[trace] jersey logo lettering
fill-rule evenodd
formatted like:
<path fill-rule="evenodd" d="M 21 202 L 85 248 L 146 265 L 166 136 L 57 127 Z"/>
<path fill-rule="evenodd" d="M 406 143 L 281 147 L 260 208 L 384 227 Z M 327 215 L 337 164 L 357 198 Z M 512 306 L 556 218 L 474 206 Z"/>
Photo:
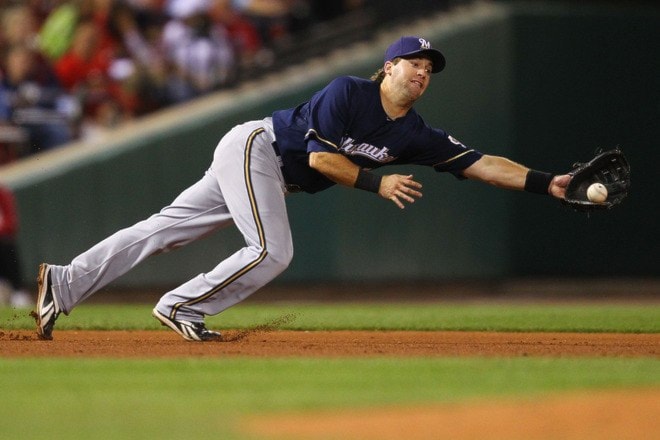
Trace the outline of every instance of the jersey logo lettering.
<path fill-rule="evenodd" d="M 357 155 L 366 157 L 374 161 L 382 163 L 387 163 L 397 159 L 389 154 L 389 148 L 385 147 L 380 148 L 367 143 L 357 143 L 354 139 L 347 137 L 342 139 L 342 142 L 339 150 L 348 155 Z"/>
<path fill-rule="evenodd" d="M 430 49 L 431 47 L 431 43 L 426 40 L 422 38 L 419 38 L 420 45 L 420 49 Z"/>

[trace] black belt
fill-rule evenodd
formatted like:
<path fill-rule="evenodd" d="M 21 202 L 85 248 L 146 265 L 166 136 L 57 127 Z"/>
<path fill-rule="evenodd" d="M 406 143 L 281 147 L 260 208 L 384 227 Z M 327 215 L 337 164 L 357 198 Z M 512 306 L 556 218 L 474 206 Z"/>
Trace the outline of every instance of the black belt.
<path fill-rule="evenodd" d="M 295 193 L 304 192 L 300 185 L 286 183 L 286 174 L 284 168 L 284 163 L 278 146 L 275 140 L 272 144 L 273 149 L 278 159 L 280 167 L 282 171 L 283 176 L 285 180 L 285 185 L 287 192 L 291 193 Z"/>

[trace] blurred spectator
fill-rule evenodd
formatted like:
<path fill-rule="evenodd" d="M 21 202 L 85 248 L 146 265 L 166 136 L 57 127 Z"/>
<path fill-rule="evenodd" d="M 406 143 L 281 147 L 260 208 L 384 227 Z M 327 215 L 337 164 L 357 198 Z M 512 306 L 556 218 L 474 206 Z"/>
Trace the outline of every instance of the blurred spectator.
<path fill-rule="evenodd" d="M 39 25 L 38 18 L 33 14 L 30 8 L 25 5 L 16 5 L 6 8 L 2 13 L 0 23 L 0 46 L 5 49 L 10 48 L 16 45 L 20 45 L 35 49 L 37 49 Z"/>
<path fill-rule="evenodd" d="M 88 139 L 101 129 L 115 126 L 120 122 L 233 85 L 238 80 L 259 74 L 275 64 L 278 52 L 295 50 L 296 34 L 319 22 L 337 18 L 346 12 L 363 6 L 367 0 L 110 0 L 0 0 L 0 59 L 2 63 L 0 99 L 0 163 L 6 162 L 21 151 L 33 152 L 52 147 L 72 139 Z M 10 66 L 31 64 L 36 67 L 18 69 Z M 20 149 L 28 135 L 30 148 Z M 26 56 L 26 49 L 31 50 L 31 57 Z"/>
<path fill-rule="evenodd" d="M 289 36 L 289 32 L 297 30 L 298 26 L 292 24 L 292 18 L 308 15 L 308 2 L 304 0 L 231 0 L 231 6 L 238 13 L 248 18 L 256 28 L 262 41 L 267 43 L 267 46 L 273 47 L 287 40 Z"/>
<path fill-rule="evenodd" d="M 234 79 L 236 66 L 233 49 L 226 30 L 222 24 L 211 21 L 208 13 L 212 0 L 168 0 L 167 11 L 171 18 L 165 25 L 162 37 L 163 49 L 171 68 L 167 89 L 172 102 L 182 102 L 212 91 L 230 83 Z"/>
<path fill-rule="evenodd" d="M 251 21 L 232 6 L 232 0 L 213 0 L 208 12 L 209 16 L 212 21 L 221 25 L 226 29 L 234 51 L 236 55 L 237 63 L 243 71 L 253 68 L 266 67 L 272 64 L 274 56 L 271 50 L 265 47 L 263 41 L 257 28 Z"/>
<path fill-rule="evenodd" d="M 5 105 L 0 105 L 0 119 L 22 128 L 27 132 L 30 152 L 32 153 L 52 148 L 70 141 L 73 138 L 69 120 L 77 114 L 77 107 L 72 104 L 71 97 L 64 93 L 48 65 L 44 64 L 38 53 L 27 47 L 16 45 L 9 49 L 3 60 L 2 67 L 3 75 L 0 85 L 0 102 Z"/>
<path fill-rule="evenodd" d="M 30 296 L 24 289 L 20 273 L 20 266 L 16 242 L 16 236 L 18 229 L 18 217 L 14 197 L 12 193 L 7 188 L 0 187 L 0 302 L 9 302 L 16 307 L 30 307 L 32 303 Z"/>
<path fill-rule="evenodd" d="M 80 15 L 79 8 L 75 2 L 65 2 L 60 5 L 55 7 L 50 14 L 46 16 L 39 30 L 39 47 L 43 54 L 51 60 L 57 60 L 69 49 Z"/>
<path fill-rule="evenodd" d="M 82 108 L 83 116 L 79 136 L 86 138 L 92 137 L 99 128 L 107 128 L 112 127 L 131 116 L 132 102 L 130 94 L 125 94 L 120 83 L 132 75 L 132 70 L 116 72 L 114 78 L 110 76 L 110 69 L 113 63 L 113 53 L 110 47 L 102 42 L 103 33 L 94 21 L 86 20 L 78 24 L 70 47 L 65 54 L 54 63 L 56 74 L 63 87 L 70 93 L 76 96 Z"/>
<path fill-rule="evenodd" d="M 161 108 L 170 104 L 167 91 L 168 67 L 165 57 L 162 39 L 163 28 L 167 18 L 163 10 L 162 4 L 164 0 L 127 0 L 127 4 L 119 5 L 114 10 L 111 27 L 123 44 L 123 53 L 118 54 L 113 67 L 111 67 L 111 76 L 118 78 L 124 73 L 132 72 L 132 82 L 124 81 L 125 89 L 132 88 L 134 96 L 141 98 L 135 102 L 134 114 L 139 115 Z"/>

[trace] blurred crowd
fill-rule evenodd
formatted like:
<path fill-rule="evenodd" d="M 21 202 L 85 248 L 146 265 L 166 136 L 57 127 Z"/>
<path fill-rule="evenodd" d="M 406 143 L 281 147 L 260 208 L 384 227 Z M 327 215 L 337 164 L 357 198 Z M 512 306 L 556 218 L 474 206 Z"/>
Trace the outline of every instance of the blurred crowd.
<path fill-rule="evenodd" d="M 74 140 L 95 138 L 99 131 L 159 109 L 189 100 L 232 85 L 254 72 L 268 68 L 273 62 L 278 45 L 292 44 L 297 34 L 320 22 L 332 19 L 363 5 L 363 0 L 327 1 L 323 0 L 0 0 L 0 165 Z"/>

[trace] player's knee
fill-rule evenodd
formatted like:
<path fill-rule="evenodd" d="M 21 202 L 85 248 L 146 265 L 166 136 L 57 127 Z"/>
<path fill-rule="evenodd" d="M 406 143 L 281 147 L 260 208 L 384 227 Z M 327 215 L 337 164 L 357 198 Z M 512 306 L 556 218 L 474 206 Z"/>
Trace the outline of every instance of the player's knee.
<path fill-rule="evenodd" d="M 286 270 L 291 262 L 293 257 L 293 250 L 290 248 L 286 249 L 275 250 L 269 249 L 267 258 L 269 259 L 270 265 L 273 269 L 274 273 L 278 274 Z"/>

